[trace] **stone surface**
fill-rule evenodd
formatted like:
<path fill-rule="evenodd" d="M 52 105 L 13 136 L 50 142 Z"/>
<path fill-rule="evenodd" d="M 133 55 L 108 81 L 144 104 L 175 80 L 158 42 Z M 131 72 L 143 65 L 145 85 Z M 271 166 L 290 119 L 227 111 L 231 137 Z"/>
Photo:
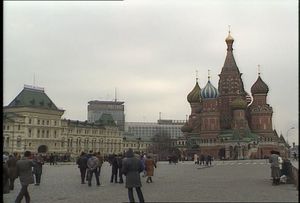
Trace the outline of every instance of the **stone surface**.
<path fill-rule="evenodd" d="M 217 161 L 213 162 L 211 167 L 205 167 L 196 165 L 192 162 L 187 162 L 169 165 L 167 162 L 159 162 L 157 168 L 154 173 L 153 183 L 147 184 L 145 178 L 142 179 L 144 197 L 146 202 L 232 202 L 236 201 L 241 202 L 298 202 L 298 191 L 293 184 L 284 184 L 277 186 L 272 186 L 270 174 L 270 165 L 264 160 L 241 160 L 239 161 Z M 31 202 L 48 203 L 58 202 L 59 203 L 83 203 L 98 202 L 113 203 L 128 202 L 127 191 L 124 184 L 110 183 L 111 168 L 106 161 L 103 166 L 100 180 L 103 186 L 97 187 L 93 178 L 92 187 L 90 187 L 86 184 L 80 184 L 80 177 L 79 170 L 76 165 L 54 165 L 56 166 L 45 165 L 40 186 L 29 185 L 29 190 L 31 197 Z M 16 179 L 15 190 L 3 196 L 3 202 L 8 203 L 14 202 L 16 196 L 20 189 L 20 181 Z M 135 192 L 136 201 L 138 200 Z"/>

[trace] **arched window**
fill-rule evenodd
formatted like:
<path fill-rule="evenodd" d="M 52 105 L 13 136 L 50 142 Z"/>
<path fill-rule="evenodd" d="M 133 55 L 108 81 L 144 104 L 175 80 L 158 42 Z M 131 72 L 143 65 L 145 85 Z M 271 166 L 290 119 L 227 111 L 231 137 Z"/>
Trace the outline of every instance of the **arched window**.
<path fill-rule="evenodd" d="M 6 139 L 6 145 L 8 148 L 10 139 L 8 136 Z"/>
<path fill-rule="evenodd" d="M 17 137 L 17 147 L 21 147 L 21 137 L 19 137 L 21 136 Z"/>

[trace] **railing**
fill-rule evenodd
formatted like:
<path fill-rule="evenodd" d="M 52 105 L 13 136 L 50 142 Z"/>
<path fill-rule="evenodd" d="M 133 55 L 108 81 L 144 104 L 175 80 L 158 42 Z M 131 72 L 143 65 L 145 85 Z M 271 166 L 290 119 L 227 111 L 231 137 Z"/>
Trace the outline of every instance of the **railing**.
<path fill-rule="evenodd" d="M 294 161 L 291 161 L 292 165 L 292 180 L 295 185 L 296 185 L 298 191 L 299 188 L 298 185 L 299 182 L 298 177 L 299 174 L 298 169 L 298 161 L 292 162 Z"/>

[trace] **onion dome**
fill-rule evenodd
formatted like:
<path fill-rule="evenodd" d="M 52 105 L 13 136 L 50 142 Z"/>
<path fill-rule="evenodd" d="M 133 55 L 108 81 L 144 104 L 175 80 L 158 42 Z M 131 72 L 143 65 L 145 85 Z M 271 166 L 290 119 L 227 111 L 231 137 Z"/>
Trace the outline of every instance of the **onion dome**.
<path fill-rule="evenodd" d="M 234 40 L 232 36 L 230 34 L 230 30 L 227 37 L 225 40 L 227 42 L 233 42 Z"/>
<path fill-rule="evenodd" d="M 234 40 L 230 33 L 230 30 L 229 30 L 227 38 L 226 37 L 225 41 L 227 45 L 227 51 L 233 51 L 232 45 L 233 45 Z"/>
<path fill-rule="evenodd" d="M 231 108 L 234 109 L 245 109 L 247 106 L 247 102 L 240 97 L 237 97 L 231 104 Z"/>
<path fill-rule="evenodd" d="M 252 98 L 248 92 L 244 92 L 246 93 L 246 100 L 247 104 L 250 104 L 252 102 Z"/>
<path fill-rule="evenodd" d="M 202 98 L 205 99 L 209 99 L 216 98 L 218 95 L 218 90 L 211 84 L 210 80 L 210 76 L 208 76 L 208 81 L 206 85 L 202 90 L 201 93 Z"/>
<path fill-rule="evenodd" d="M 189 126 L 188 125 L 187 121 L 184 125 L 184 126 L 181 127 L 181 131 L 184 132 L 188 132 L 188 133 L 192 132 L 193 129 Z"/>
<path fill-rule="evenodd" d="M 252 85 L 251 89 L 251 93 L 254 94 L 267 94 L 269 90 L 269 89 L 265 82 L 261 79 L 260 75 L 259 74 L 257 81 Z"/>
<path fill-rule="evenodd" d="M 187 99 L 189 103 L 197 103 L 201 101 L 201 98 L 200 93 L 201 89 L 198 83 L 198 81 L 196 81 L 196 84 L 192 91 L 188 94 Z"/>

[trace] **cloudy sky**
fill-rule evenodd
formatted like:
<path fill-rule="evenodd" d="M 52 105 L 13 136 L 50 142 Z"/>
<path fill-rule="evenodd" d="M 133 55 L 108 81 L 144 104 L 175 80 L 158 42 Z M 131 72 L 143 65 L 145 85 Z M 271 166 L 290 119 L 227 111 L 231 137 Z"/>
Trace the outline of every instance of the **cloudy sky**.
<path fill-rule="evenodd" d="M 250 92 L 250 88 L 257 78 L 257 64 L 261 66 L 261 77 L 269 86 L 268 102 L 273 108 L 273 127 L 286 137 L 288 129 L 296 127 L 289 131 L 289 142 L 298 141 L 298 2 L 294 0 L 250 0 L 246 1 L 228 0 L 223 1 L 211 0 L 126 0 L 124 1 L 69 1 L 63 2 L 55 1 L 43 2 L 34 1 L 4 2 L 4 105 L 8 105 L 23 88 L 24 84 L 44 87 L 47 94 L 57 106 L 65 110 L 64 118 L 75 120 L 87 120 L 87 110 L 88 100 L 114 100 L 116 91 L 118 100 L 125 101 L 126 121 L 137 121 L 156 122 L 160 111 L 163 119 L 184 120 L 190 112 L 190 107 L 186 97 L 195 85 L 196 69 L 199 73 L 199 82 L 202 89 L 206 85 L 208 68 L 210 70 L 212 84 L 217 88 L 220 73 L 226 56 L 226 46 L 225 39 L 228 33 L 228 25 L 231 25 L 231 33 L 235 41 L 233 46 L 235 59 L 240 70 L 246 91 Z"/>

